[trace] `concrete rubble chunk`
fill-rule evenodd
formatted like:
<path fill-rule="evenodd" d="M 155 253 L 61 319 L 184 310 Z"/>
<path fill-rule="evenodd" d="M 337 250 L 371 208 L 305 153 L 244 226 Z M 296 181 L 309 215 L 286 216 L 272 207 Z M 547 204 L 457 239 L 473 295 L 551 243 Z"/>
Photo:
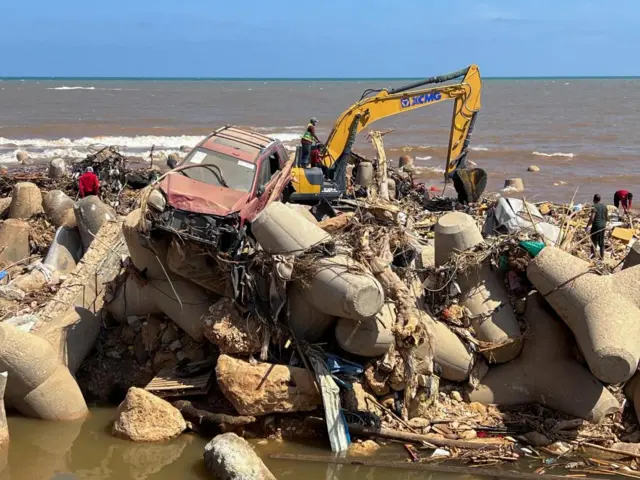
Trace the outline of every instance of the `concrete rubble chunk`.
<path fill-rule="evenodd" d="M 27 258 L 30 252 L 29 241 L 29 236 L 30 228 L 28 223 L 23 220 L 15 219 L 7 219 L 0 226 L 0 248 L 3 248 L 0 252 L 0 267 L 6 267 L 14 263 Z"/>
<path fill-rule="evenodd" d="M 57 158 L 50 161 L 48 172 L 49 178 L 56 179 L 62 178 L 67 175 L 67 168 L 64 160 L 60 158 Z"/>
<path fill-rule="evenodd" d="M 232 299 L 222 298 L 209 308 L 209 313 L 203 317 L 205 337 L 211 342 L 217 345 L 222 353 L 234 355 L 247 355 L 260 352 L 262 345 L 262 339 L 261 322 L 254 316 L 250 315 L 245 319 L 235 307 Z"/>
<path fill-rule="evenodd" d="M 114 436 L 138 442 L 161 442 L 170 440 L 180 435 L 187 427 L 186 423 L 179 410 L 166 401 L 140 388 L 133 387 L 128 390 L 125 400 L 119 406 L 117 412 L 117 418 L 114 423 L 112 432 Z"/>
<path fill-rule="evenodd" d="M 320 339 L 325 332 L 337 321 L 337 317 L 333 316 L 315 308 L 308 302 L 301 288 L 294 283 L 290 283 L 288 289 L 287 297 L 289 310 L 289 325 L 296 339 L 308 342 L 315 342 Z"/>
<path fill-rule="evenodd" d="M 373 318 L 366 320 L 353 320 L 349 318 L 343 318 L 338 320 L 335 331 L 335 336 L 339 346 L 344 350 L 353 354 L 366 357 L 375 357 L 383 355 L 388 351 L 391 345 L 395 343 L 395 339 L 392 330 L 396 320 L 395 307 L 394 303 L 385 303 L 381 310 Z"/>
<path fill-rule="evenodd" d="M 383 306 L 384 300 L 384 292 L 380 283 L 363 267 L 353 260 L 343 255 L 339 255 L 331 258 L 323 258 L 314 263 L 311 282 L 309 288 L 302 288 L 303 294 L 313 307 L 331 316 L 350 318 L 356 320 L 365 320 L 377 314 Z"/>
<path fill-rule="evenodd" d="M 76 218 L 73 208 L 75 203 L 67 194 L 60 190 L 53 190 L 43 194 L 43 209 L 48 220 L 57 228 L 63 226 L 76 226 Z"/>
<path fill-rule="evenodd" d="M 88 412 L 83 396 L 77 384 L 67 368 L 60 361 L 54 350 L 46 340 L 30 333 L 23 332 L 9 325 L 0 323 L 0 371 L 7 371 L 9 375 L 5 395 L 5 405 L 13 407 L 26 416 L 48 420 L 73 420 L 85 417 Z"/>
<path fill-rule="evenodd" d="M 251 224 L 251 230 L 260 245 L 268 254 L 289 254 L 298 255 L 312 247 L 329 241 L 331 237 L 315 223 L 309 220 L 296 209 L 280 202 L 272 202 L 254 218 Z"/>
<path fill-rule="evenodd" d="M 508 295 L 503 283 L 489 265 L 485 262 L 464 275 L 457 277 L 462 293 L 459 304 L 471 311 L 473 326 L 480 340 L 496 346 L 484 353 L 488 361 L 494 363 L 502 363 L 514 359 L 522 349 L 522 342 L 520 328 L 515 313 L 511 307 Z M 442 216 L 438 221 L 435 228 L 435 251 L 436 265 L 440 266 L 447 262 L 456 251 L 463 251 L 474 247 L 483 241 L 480 231 L 472 217 L 462 212 L 454 212 Z"/>
<path fill-rule="evenodd" d="M 74 206 L 74 211 L 78 228 L 80 233 L 84 248 L 88 249 L 104 223 L 116 220 L 116 215 L 112 208 L 103 203 L 97 196 L 93 195 L 78 200 Z"/>
<path fill-rule="evenodd" d="M 284 413 L 289 412 L 312 411 L 322 405 L 322 399 L 315 383 L 314 376 L 304 368 L 293 367 L 266 363 L 258 363 L 254 365 L 250 362 L 234 358 L 224 354 L 219 357 L 216 368 L 216 374 L 218 385 L 225 396 L 240 414 L 258 416 L 279 412 Z"/>
<path fill-rule="evenodd" d="M 525 315 L 530 327 L 530 334 L 519 357 L 506 364 L 492 367 L 476 388 L 469 393 L 469 401 L 487 404 L 510 405 L 537 403 L 567 414 L 598 423 L 606 416 L 617 411 L 619 407 L 618 401 L 588 370 L 577 362 L 573 356 L 569 332 L 561 322 L 553 318 L 545 309 L 544 301 L 540 294 L 534 292 L 528 297 Z"/>
<path fill-rule="evenodd" d="M 9 213 L 9 218 L 27 220 L 34 216 L 43 212 L 43 200 L 41 192 L 38 186 L 30 182 L 20 182 L 15 184 L 12 194 L 12 201 Z"/>
<path fill-rule="evenodd" d="M 220 480 L 276 480 L 275 476 L 270 472 L 248 442 L 234 433 L 230 432 L 218 435 L 205 446 L 204 453 L 204 460 L 208 471 Z"/>
<path fill-rule="evenodd" d="M 640 335 L 640 296 L 637 289 L 640 284 L 640 266 L 629 268 L 612 275 L 598 275 L 590 272 L 588 263 L 564 251 L 554 247 L 546 247 L 532 260 L 527 269 L 528 278 L 546 299 L 573 332 L 588 365 L 595 376 L 605 383 L 620 383 L 629 379 L 637 371 L 640 358 L 640 344 L 637 340 Z"/>

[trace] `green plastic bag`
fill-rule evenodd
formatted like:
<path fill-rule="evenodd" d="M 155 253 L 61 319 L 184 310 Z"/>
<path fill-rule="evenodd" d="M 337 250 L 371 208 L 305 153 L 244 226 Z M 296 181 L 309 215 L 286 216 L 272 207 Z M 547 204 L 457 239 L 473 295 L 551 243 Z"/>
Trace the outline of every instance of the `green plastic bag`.
<path fill-rule="evenodd" d="M 530 241 L 522 241 L 518 244 L 527 251 L 532 257 L 536 257 L 545 246 L 543 242 L 528 240 Z"/>

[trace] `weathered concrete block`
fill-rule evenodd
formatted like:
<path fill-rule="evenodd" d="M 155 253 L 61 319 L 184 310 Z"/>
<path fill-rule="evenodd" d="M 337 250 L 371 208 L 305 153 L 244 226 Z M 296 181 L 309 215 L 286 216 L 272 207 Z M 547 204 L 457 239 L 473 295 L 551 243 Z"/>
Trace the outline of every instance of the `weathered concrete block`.
<path fill-rule="evenodd" d="M 366 188 L 366 187 L 370 186 L 373 181 L 374 173 L 374 168 L 372 163 L 367 161 L 361 161 L 358 165 L 357 169 L 356 178 L 356 184 Z"/>
<path fill-rule="evenodd" d="M 504 189 L 507 190 L 514 192 L 520 192 L 524 191 L 524 184 L 521 178 L 509 178 L 511 179 L 506 179 L 504 183 Z"/>
<path fill-rule="evenodd" d="M 51 160 L 49 165 L 48 176 L 53 179 L 58 179 L 63 177 L 67 175 L 67 169 L 64 159 L 59 158 Z"/>
<path fill-rule="evenodd" d="M 126 281 L 120 286 L 112 299 L 106 304 L 106 310 L 118 321 L 122 323 L 126 321 L 126 316 L 146 316 L 150 314 L 155 314 L 162 313 L 159 307 L 156 305 L 155 298 L 156 291 L 147 286 L 140 286 L 132 277 L 128 277 Z"/>
<path fill-rule="evenodd" d="M 190 243 L 185 243 L 174 238 L 171 242 L 166 253 L 166 268 L 170 271 L 193 282 L 202 287 L 219 295 L 233 297 L 233 288 L 230 281 L 230 275 L 222 271 L 216 261 L 209 253 Z M 164 251 L 163 246 L 164 242 L 159 242 L 159 248 L 158 252 Z M 137 252 L 136 256 L 139 259 L 144 253 Z M 157 260 L 154 260 L 158 267 Z"/>
<path fill-rule="evenodd" d="M 6 405 L 14 407 L 27 416 L 49 420 L 71 420 L 85 417 L 88 412 L 83 396 L 77 384 L 67 368 L 61 363 L 51 346 L 47 341 L 32 334 L 19 331 L 14 327 L 0 323 L 0 371 L 7 371 L 9 374 L 5 396 Z"/>
<path fill-rule="evenodd" d="M 618 410 L 619 406 L 614 396 L 584 367 L 573 358 L 570 340 L 570 334 L 562 323 L 551 317 L 544 308 L 544 299 L 536 292 L 529 296 L 525 315 L 530 327 L 530 333 L 521 355 L 510 363 L 491 368 L 477 388 L 468 394 L 471 401 L 489 404 L 510 405 L 537 403 L 562 412 L 591 421 L 598 422 L 608 415 Z"/>
<path fill-rule="evenodd" d="M 292 367 L 267 363 L 252 363 L 225 355 L 220 355 L 216 368 L 216 376 L 219 387 L 225 396 L 240 415 L 252 415 L 257 416 L 280 412 L 312 411 L 322 405 L 322 398 L 316 386 L 313 374 L 303 368 Z"/>
<path fill-rule="evenodd" d="M 320 259 L 314 265 L 315 272 L 308 288 L 302 288 L 303 294 L 313 307 L 331 316 L 350 318 L 357 320 L 365 320 L 377 314 L 383 306 L 384 300 L 384 292 L 382 287 L 376 279 L 358 263 L 346 256 L 340 255 L 333 257 Z"/>
<path fill-rule="evenodd" d="M 468 308 L 473 317 L 472 324 L 480 340 L 494 344 L 495 348 L 487 351 L 484 355 L 491 363 L 502 363 L 511 360 L 517 356 L 522 348 L 521 333 L 516 316 L 510 305 L 508 295 L 502 282 L 488 264 L 484 263 L 478 266 L 465 275 L 459 275 L 458 280 L 462 293 L 460 300 L 461 305 Z M 455 251 L 463 251 L 474 247 L 483 241 L 481 234 L 473 218 L 463 212 L 453 212 L 441 217 L 435 227 L 435 261 L 437 266 L 444 265 Z"/>
<path fill-rule="evenodd" d="M 186 423 L 179 410 L 166 401 L 140 388 L 133 387 L 128 390 L 125 400 L 118 406 L 117 417 L 114 423 L 112 431 L 114 436 L 138 442 L 160 442 L 170 440 L 180 435 L 187 427 Z"/>
<path fill-rule="evenodd" d="M 640 358 L 640 344 L 637 340 L 640 336 L 640 296 L 637 289 L 640 284 L 640 266 L 629 268 L 612 275 L 600 275 L 589 273 L 589 264 L 556 247 L 545 247 L 527 267 L 527 275 L 530 280 L 574 333 L 581 350 L 593 374 L 605 383 L 620 383 L 630 379 L 637 369 Z"/>
<path fill-rule="evenodd" d="M 640 264 L 640 241 L 636 241 L 631 248 L 627 256 L 623 265 L 622 269 L 626 269 Z"/>
<path fill-rule="evenodd" d="M 61 190 L 53 190 L 43 194 L 43 208 L 48 220 L 57 228 L 63 226 L 76 226 L 76 218 L 73 209 L 75 202 Z"/>
<path fill-rule="evenodd" d="M 74 211 L 78 227 L 85 250 L 89 248 L 94 238 L 104 223 L 110 221 L 116 221 L 116 215 L 112 208 L 103 203 L 97 196 L 94 195 L 78 200 L 74 206 Z"/>
<path fill-rule="evenodd" d="M 75 269 L 83 254 L 83 247 L 78 228 L 63 226 L 58 228 L 43 263 L 61 274 L 66 274 L 71 272 Z"/>
<path fill-rule="evenodd" d="M 26 220 L 38 214 L 43 212 L 43 208 L 42 203 L 43 201 L 41 192 L 38 186 L 30 182 L 19 182 L 13 187 L 12 200 L 9 213 L 9 217 L 13 219 L 21 219 Z"/>
<path fill-rule="evenodd" d="M 204 458 L 208 471 L 221 480 L 277 480 L 267 468 L 248 442 L 234 433 L 229 432 L 217 436 L 206 445 L 204 451 Z"/>
<path fill-rule="evenodd" d="M 337 317 L 333 316 L 315 308 L 308 302 L 306 296 L 298 285 L 291 283 L 289 286 L 287 295 L 289 311 L 289 325 L 296 339 L 308 342 L 315 342 L 337 321 Z"/>
<path fill-rule="evenodd" d="M 336 339 L 340 347 L 344 350 L 353 354 L 368 357 L 375 357 L 384 355 L 395 341 L 392 329 L 396 321 L 395 306 L 393 303 L 385 303 L 381 310 L 373 317 L 367 320 L 355 320 L 348 318 L 343 318 L 339 319 L 336 325 L 335 334 Z"/>
<path fill-rule="evenodd" d="M 144 272 L 147 279 L 166 279 L 165 270 L 168 274 L 167 258 L 168 242 L 164 238 L 152 240 L 144 236 L 138 231 L 138 227 L 142 214 L 141 209 L 135 209 L 126 216 L 123 226 L 123 232 L 128 248 L 131 259 L 137 269 Z"/>
<path fill-rule="evenodd" d="M 28 223 L 22 220 L 16 219 L 7 219 L 0 226 L 0 254 L 0 266 L 5 267 L 18 261 L 27 258 L 30 252 L 29 239 L 30 228 Z"/>
<path fill-rule="evenodd" d="M 316 245 L 329 241 L 331 237 L 315 223 L 310 221 L 296 210 L 280 202 L 272 202 L 254 218 L 251 224 L 251 231 L 260 245 L 267 253 L 276 254 L 291 254 L 298 255 Z"/>

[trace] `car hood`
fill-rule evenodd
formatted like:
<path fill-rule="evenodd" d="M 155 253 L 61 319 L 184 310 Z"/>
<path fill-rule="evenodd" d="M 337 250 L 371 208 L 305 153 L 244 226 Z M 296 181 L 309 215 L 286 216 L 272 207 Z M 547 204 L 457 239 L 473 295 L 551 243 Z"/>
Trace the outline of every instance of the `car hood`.
<path fill-rule="evenodd" d="M 203 182 L 191 179 L 179 173 L 170 173 L 161 181 L 159 186 L 166 196 L 168 204 L 174 208 L 190 212 L 222 216 L 238 211 L 249 200 L 249 193 L 229 188 L 211 185 Z"/>

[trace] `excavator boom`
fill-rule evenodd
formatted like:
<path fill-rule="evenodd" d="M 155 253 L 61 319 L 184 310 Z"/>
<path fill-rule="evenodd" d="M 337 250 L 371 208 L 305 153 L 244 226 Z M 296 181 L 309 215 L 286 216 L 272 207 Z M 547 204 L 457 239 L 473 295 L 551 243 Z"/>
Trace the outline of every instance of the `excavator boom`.
<path fill-rule="evenodd" d="M 348 144 L 354 118 L 359 117 L 356 134 L 377 120 L 448 100 L 454 100 L 453 116 L 445 170 L 445 177 L 451 177 L 457 168 L 464 168 L 467 148 L 476 116 L 481 107 L 481 77 L 477 65 L 471 65 L 465 69 L 446 75 L 429 78 L 406 86 L 388 90 L 366 91 L 361 100 L 342 113 L 335 123 L 326 143 L 326 149 L 322 160 L 326 166 L 330 166 L 341 156 Z M 462 78 L 461 82 L 434 86 L 457 78 Z"/>

